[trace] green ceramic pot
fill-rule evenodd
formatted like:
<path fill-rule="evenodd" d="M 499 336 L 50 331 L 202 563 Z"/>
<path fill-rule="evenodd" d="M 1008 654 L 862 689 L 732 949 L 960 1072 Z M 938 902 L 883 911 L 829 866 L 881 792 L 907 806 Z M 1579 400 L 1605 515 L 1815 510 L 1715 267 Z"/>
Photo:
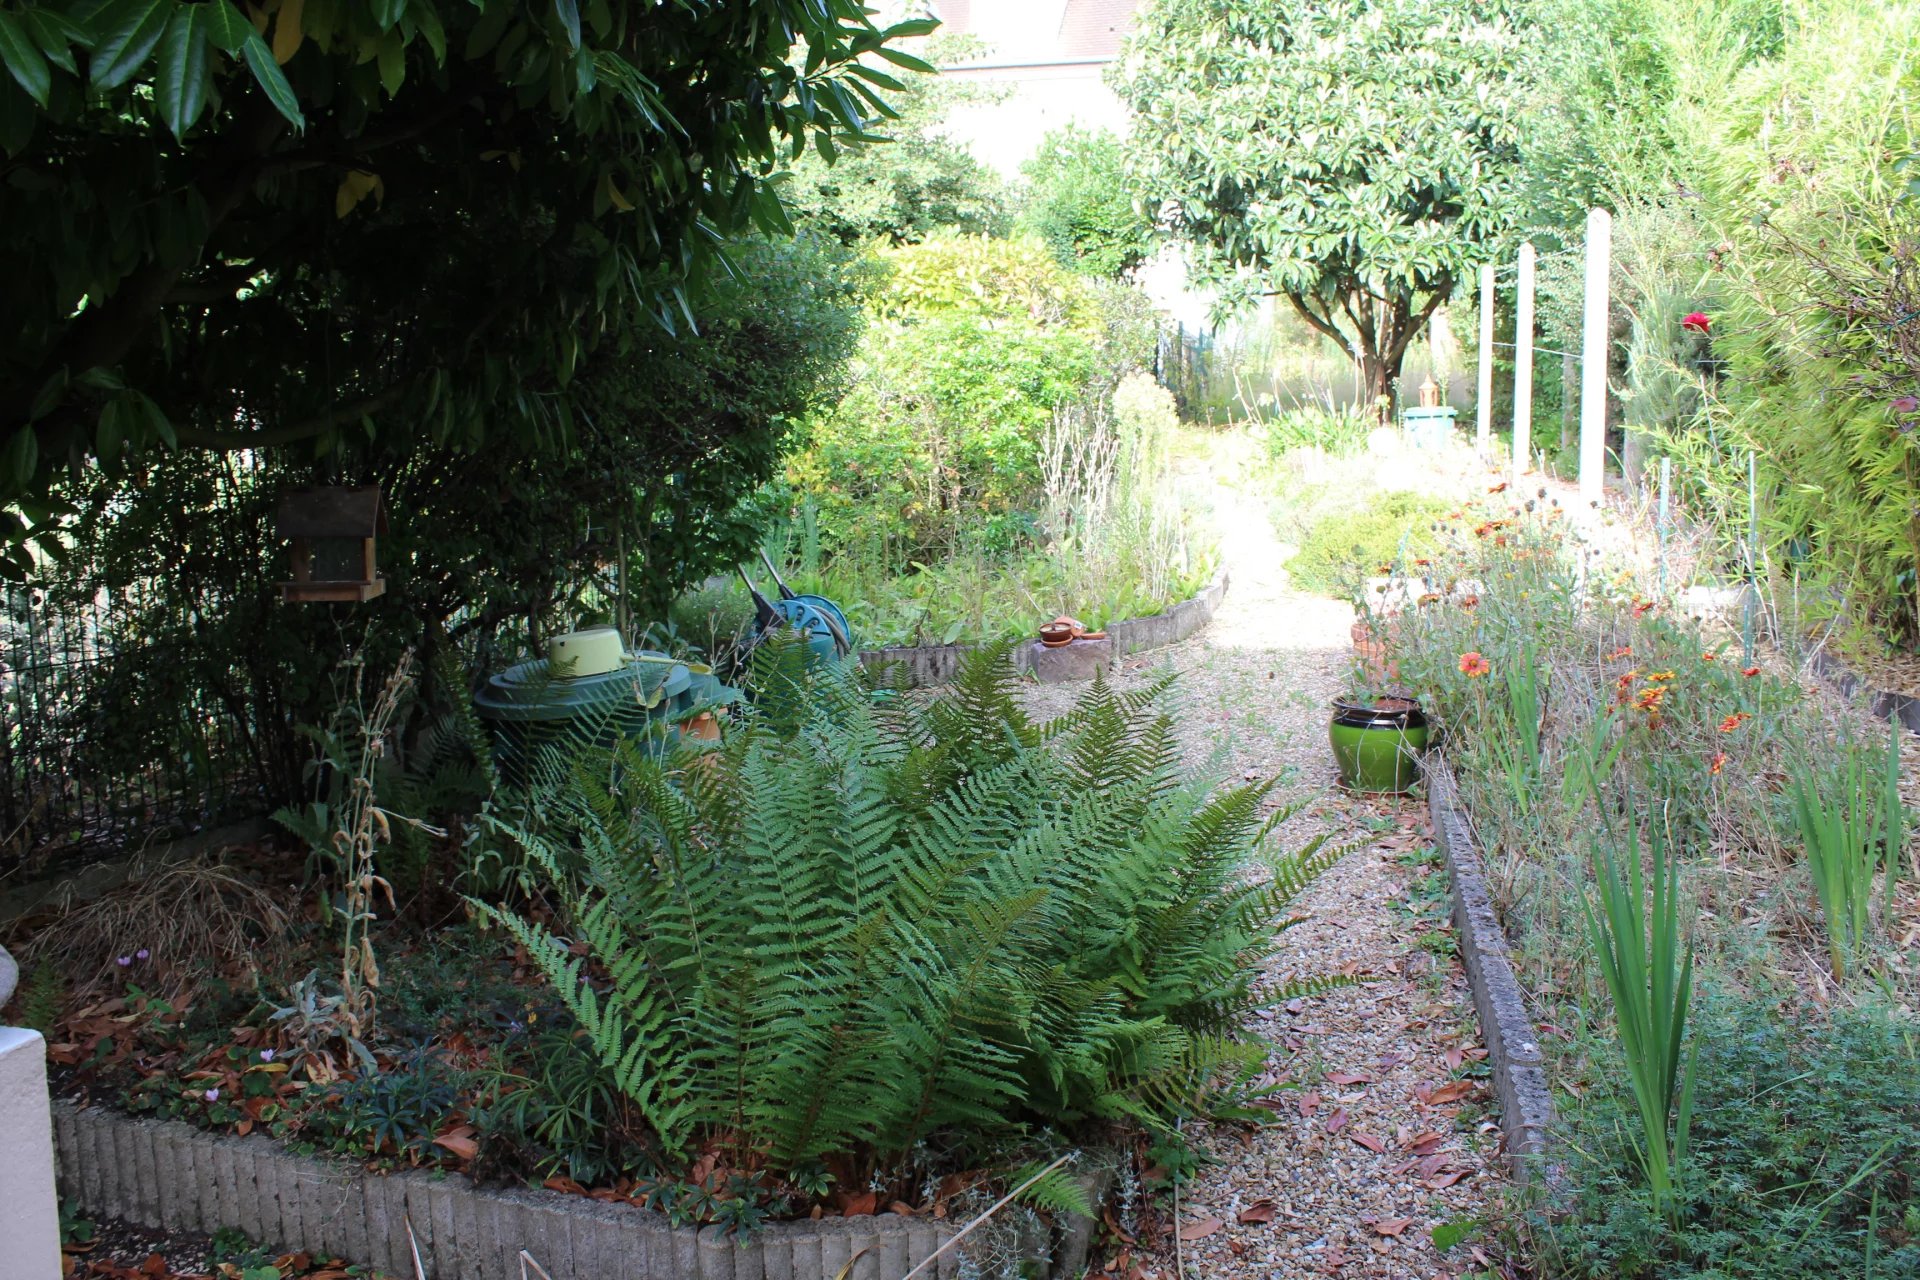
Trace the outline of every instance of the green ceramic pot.
<path fill-rule="evenodd" d="M 1328 733 L 1342 783 L 1353 790 L 1367 792 L 1404 793 L 1419 779 L 1418 757 L 1430 740 L 1428 723 L 1416 701 L 1395 697 L 1366 700 L 1336 699 Z"/>

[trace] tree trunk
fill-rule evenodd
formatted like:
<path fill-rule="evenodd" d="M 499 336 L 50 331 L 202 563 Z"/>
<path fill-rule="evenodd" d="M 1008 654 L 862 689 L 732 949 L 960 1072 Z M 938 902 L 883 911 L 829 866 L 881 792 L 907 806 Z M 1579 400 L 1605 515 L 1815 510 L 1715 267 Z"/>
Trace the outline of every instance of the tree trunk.
<path fill-rule="evenodd" d="M 1371 354 L 1363 354 L 1357 362 L 1362 412 L 1372 415 L 1383 426 L 1392 421 L 1392 388 L 1398 372 L 1397 367 L 1390 366 L 1387 360 Z"/>

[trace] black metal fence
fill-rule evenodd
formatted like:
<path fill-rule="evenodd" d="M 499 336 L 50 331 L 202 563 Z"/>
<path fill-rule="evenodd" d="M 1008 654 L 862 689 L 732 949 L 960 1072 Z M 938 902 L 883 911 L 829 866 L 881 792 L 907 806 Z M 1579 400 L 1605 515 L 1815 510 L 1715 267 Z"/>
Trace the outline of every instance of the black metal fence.
<path fill-rule="evenodd" d="M 191 625 L 153 626 L 157 614 L 178 623 L 191 619 L 157 605 L 148 587 L 79 591 L 0 585 L 0 879 L 39 874 L 259 813 L 265 805 L 243 718 L 248 692 L 226 679 L 217 688 L 186 647 Z"/>

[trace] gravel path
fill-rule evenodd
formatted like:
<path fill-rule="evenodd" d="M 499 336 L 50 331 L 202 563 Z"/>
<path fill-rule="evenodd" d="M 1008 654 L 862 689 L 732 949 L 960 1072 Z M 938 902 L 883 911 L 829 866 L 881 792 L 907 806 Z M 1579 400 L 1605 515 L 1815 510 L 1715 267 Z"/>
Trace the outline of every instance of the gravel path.
<path fill-rule="evenodd" d="M 1171 1230 L 1148 1231 L 1115 1273 L 1141 1280 L 1187 1277 L 1457 1277 L 1487 1264 L 1474 1256 L 1487 1206 L 1501 1175 L 1488 1091 L 1476 1076 L 1483 1049 L 1447 924 L 1421 801 L 1353 798 L 1337 790 L 1325 735 L 1327 703 L 1340 691 L 1350 657 L 1348 606 L 1290 589 L 1264 502 L 1249 484 L 1235 483 L 1230 465 L 1217 468 L 1211 498 L 1232 582 L 1213 625 L 1183 644 L 1126 661 L 1115 681 L 1123 685 L 1150 677 L 1168 664 L 1180 672 L 1189 760 L 1236 777 L 1280 776 L 1275 802 L 1304 805 L 1280 832 L 1295 842 L 1324 831 L 1355 848 L 1296 903 L 1307 922 L 1289 932 L 1262 983 L 1299 975 L 1346 973 L 1356 985 L 1260 1010 L 1260 1029 L 1274 1044 L 1269 1070 L 1282 1083 L 1277 1122 L 1256 1130 L 1222 1126 L 1194 1135 L 1210 1160 L 1180 1193 L 1178 1257 Z M 1035 687 L 1035 708 L 1054 712 L 1071 703 L 1074 687 Z M 1437 1226 L 1451 1249 L 1440 1251 L 1431 1236 Z"/>

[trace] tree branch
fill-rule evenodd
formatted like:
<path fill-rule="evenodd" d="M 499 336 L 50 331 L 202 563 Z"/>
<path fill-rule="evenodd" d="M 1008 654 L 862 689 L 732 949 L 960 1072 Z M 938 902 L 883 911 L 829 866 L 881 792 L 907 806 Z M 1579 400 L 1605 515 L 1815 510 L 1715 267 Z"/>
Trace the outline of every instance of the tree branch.
<path fill-rule="evenodd" d="M 1424 307 L 1415 315 L 1410 315 L 1404 331 L 1396 330 L 1394 339 L 1389 349 L 1388 362 L 1396 365 L 1404 354 L 1406 348 L 1437 308 L 1451 294 L 1452 280 L 1443 277 L 1443 282 L 1429 297 Z"/>
<path fill-rule="evenodd" d="M 1336 341 L 1350 358 L 1354 355 L 1352 342 L 1337 326 L 1330 317 L 1323 317 L 1309 308 L 1302 296 L 1288 291 L 1285 295 L 1301 317 L 1317 330 Z"/>

